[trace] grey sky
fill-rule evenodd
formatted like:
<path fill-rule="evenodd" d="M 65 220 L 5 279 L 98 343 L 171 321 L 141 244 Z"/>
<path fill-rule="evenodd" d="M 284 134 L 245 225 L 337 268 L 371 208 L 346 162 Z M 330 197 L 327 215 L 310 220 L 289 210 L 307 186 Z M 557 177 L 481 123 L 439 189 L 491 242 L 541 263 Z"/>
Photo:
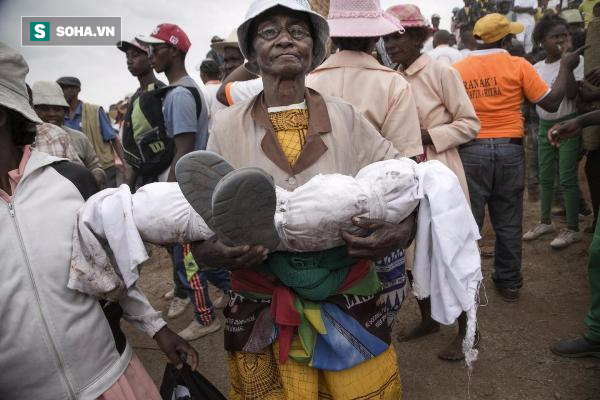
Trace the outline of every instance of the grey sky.
<path fill-rule="evenodd" d="M 0 0 L 0 39 L 22 53 L 29 63 L 30 71 L 27 79 L 30 84 L 39 80 L 56 80 L 59 76 L 70 75 L 79 77 L 82 82 L 81 99 L 108 107 L 136 89 L 137 82 L 126 69 L 124 55 L 115 47 L 21 47 L 20 28 L 22 16 L 122 16 L 123 39 L 129 39 L 137 34 L 148 34 L 158 23 L 167 22 L 178 24 L 189 35 L 192 45 L 186 60 L 187 71 L 199 82 L 195 66 L 202 60 L 209 49 L 210 39 L 214 34 L 225 38 L 243 19 L 249 0 L 171 0 L 130 0 L 126 1 L 110 0 L 97 1 L 87 0 Z M 462 0 L 414 0 L 428 20 L 433 13 L 441 14 L 441 28 L 449 29 L 451 8 L 462 5 Z M 397 0 L 380 0 L 383 8 L 403 2 Z M 166 83 L 166 77 L 160 77 Z"/>

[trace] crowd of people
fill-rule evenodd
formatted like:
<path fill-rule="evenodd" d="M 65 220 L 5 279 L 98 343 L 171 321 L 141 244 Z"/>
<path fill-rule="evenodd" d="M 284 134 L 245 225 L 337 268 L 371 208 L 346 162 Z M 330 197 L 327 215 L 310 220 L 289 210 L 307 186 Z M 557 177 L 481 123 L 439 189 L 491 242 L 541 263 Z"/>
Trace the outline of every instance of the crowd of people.
<path fill-rule="evenodd" d="M 585 335 L 551 344 L 552 353 L 567 357 L 600 356 L 600 228 L 596 223 L 600 205 L 600 0 L 464 0 L 464 7 L 454 9 L 450 31 L 440 29 L 440 14 L 426 18 L 416 4 L 397 4 L 384 11 L 377 0 L 330 0 L 325 16 L 314 10 L 307 0 L 254 0 L 226 38 L 212 37 L 208 55 L 197 66 L 199 82 L 186 71 L 186 56 L 193 42 L 179 25 L 161 22 L 151 33 L 115 43 L 123 55 L 123 65 L 139 83 L 138 89 L 107 109 L 81 100 L 85 82 L 71 75 L 27 84 L 28 62 L 16 51 L 0 41 L 0 195 L 4 266 L 0 271 L 0 288 L 5 300 L 0 303 L 0 398 L 129 400 L 161 397 L 120 327 L 121 318 L 154 339 L 174 366 L 187 362 L 195 369 L 199 356 L 189 342 L 223 330 L 216 309 L 224 309 L 231 399 L 354 398 L 401 399 L 402 387 L 391 331 L 408 288 L 412 286 L 421 314 L 421 324 L 395 338 L 400 343 L 438 332 L 441 324 L 458 320 L 458 333 L 437 355 L 443 360 L 473 362 L 482 333 L 474 326 L 477 296 L 472 293 L 481 280 L 479 251 L 474 262 L 469 251 L 479 237 L 464 226 L 450 226 L 434 205 L 434 190 L 426 184 L 442 178 L 459 196 L 452 213 L 464 206 L 480 233 L 487 213 L 495 234 L 492 281 L 503 301 L 518 302 L 523 285 L 522 243 L 553 235 L 548 252 L 561 250 L 583 239 L 579 217 L 593 215 L 593 223 L 584 229 L 594 235 L 588 257 L 591 303 Z M 275 213 L 288 212 L 284 193 L 314 193 L 323 175 L 343 188 L 343 176 L 360 177 L 367 168 L 393 168 L 369 185 L 387 185 L 407 167 L 419 182 L 421 207 L 410 208 L 400 221 L 386 220 L 374 205 L 399 199 L 375 197 L 355 201 L 372 212 L 343 221 L 353 227 L 323 238 L 301 239 L 308 234 L 273 222 Z M 180 240 L 165 237 L 149 240 L 165 247 L 171 256 L 173 289 L 163 296 L 171 302 L 165 317 L 178 318 L 191 305 L 195 315 L 186 328 L 175 334 L 137 286 L 139 253 L 121 233 L 131 237 L 131 218 L 110 215 L 127 208 L 120 187 L 157 207 L 174 208 L 181 194 L 189 203 L 171 222 L 156 217 L 156 233 L 196 215 L 208 237 Z M 78 231 L 100 225 L 108 256 L 81 254 L 87 237 Z M 328 210 L 304 198 L 301 221 L 305 230 L 312 213 L 333 212 L 344 193 L 332 195 Z M 523 231 L 524 189 L 528 200 L 539 205 L 539 222 Z M 592 208 L 584 199 L 579 171 L 583 159 Z M 424 251 L 425 228 L 445 238 Z M 104 204 L 85 221 L 80 210 L 101 198 Z M 448 313 L 448 287 L 461 301 Z M 559 231 L 551 219 L 565 215 L 567 225 Z M 150 184 L 158 185 L 166 195 L 151 197 Z M 91 265 L 100 269 L 84 278 L 82 272 Z M 209 282 L 218 289 L 216 299 L 209 295 Z M 288 249 L 304 240 L 303 252 Z M 90 291 L 94 283 L 111 290 Z"/>

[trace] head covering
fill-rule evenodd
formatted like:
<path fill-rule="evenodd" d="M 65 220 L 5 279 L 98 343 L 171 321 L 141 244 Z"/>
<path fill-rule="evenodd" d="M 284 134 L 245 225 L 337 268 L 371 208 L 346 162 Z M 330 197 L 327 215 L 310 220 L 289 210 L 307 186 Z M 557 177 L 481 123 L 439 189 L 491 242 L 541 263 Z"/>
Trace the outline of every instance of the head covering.
<path fill-rule="evenodd" d="M 51 81 L 37 81 L 32 85 L 33 101 L 33 105 L 48 105 L 64 107 L 69 107 L 68 103 L 67 103 L 62 90 L 59 84 L 55 82 Z"/>
<path fill-rule="evenodd" d="M 311 70 L 319 66 L 324 59 L 327 53 L 327 43 L 329 36 L 329 27 L 326 20 L 322 16 L 311 9 L 307 0 L 254 0 L 250 5 L 246 13 L 244 22 L 238 27 L 237 32 L 240 50 L 246 59 L 249 57 L 250 51 L 248 40 L 250 27 L 252 23 L 258 16 L 275 7 L 281 6 L 291 10 L 304 13 L 309 16 L 312 26 L 314 35 L 313 40 L 313 61 L 311 66 Z M 250 72 L 257 73 L 257 65 L 254 63 L 247 63 L 246 67 Z"/>
<path fill-rule="evenodd" d="M 385 36 L 392 33 L 405 31 L 397 19 L 385 12 L 381 9 L 379 0 L 355 0 L 350 2 L 346 0 L 331 0 L 327 19 L 329 26 L 331 37 L 378 37 Z"/>
<path fill-rule="evenodd" d="M 69 86 L 81 88 L 81 83 L 79 79 L 75 77 L 66 76 L 64 77 L 60 77 L 56 82 L 61 86 Z"/>
<path fill-rule="evenodd" d="M 480 18 L 476 23 L 473 30 L 473 35 L 481 39 L 486 44 L 494 43 L 500 40 L 510 34 L 517 34 L 523 32 L 524 28 L 524 24 L 509 21 L 505 16 L 497 13 L 492 13 Z"/>
<path fill-rule="evenodd" d="M 387 12 L 398 20 L 404 28 L 424 28 L 429 26 L 425 18 L 422 14 L 418 6 L 411 4 L 401 4 L 388 8 Z"/>
<path fill-rule="evenodd" d="M 239 49 L 239 45 L 238 41 L 237 30 L 234 29 L 226 39 L 216 42 L 212 43 L 210 47 L 219 53 L 222 53 L 226 47 L 231 47 Z"/>
<path fill-rule="evenodd" d="M 431 16 L 431 20 L 432 19 L 436 18 L 441 19 L 440 15 L 436 13 L 435 13 Z"/>
<path fill-rule="evenodd" d="M 132 47 L 142 51 L 147 54 L 148 52 L 147 46 L 143 45 L 134 38 L 133 38 L 129 41 L 127 41 L 123 40 L 116 43 L 117 48 L 123 52 L 127 52 L 128 48 Z"/>
<path fill-rule="evenodd" d="M 136 40 L 141 43 L 149 45 L 153 44 L 166 43 L 171 45 L 186 54 L 191 46 L 191 43 L 187 35 L 178 25 L 167 23 L 157 25 L 149 36 L 142 35 L 136 36 Z"/>
<path fill-rule="evenodd" d="M 579 10 L 575 9 L 566 9 L 562 11 L 561 10 L 560 17 L 561 17 L 567 21 L 567 23 L 571 24 L 578 23 L 583 23 L 584 21 L 581 14 Z"/>
<path fill-rule="evenodd" d="M 23 57 L 13 49 L 4 43 L 0 41 L 0 69 L 2 72 L 0 75 L 0 105 L 19 113 L 29 120 L 36 123 L 43 123 L 29 104 L 29 98 L 25 80 L 26 75 L 29 71 L 28 65 Z"/>

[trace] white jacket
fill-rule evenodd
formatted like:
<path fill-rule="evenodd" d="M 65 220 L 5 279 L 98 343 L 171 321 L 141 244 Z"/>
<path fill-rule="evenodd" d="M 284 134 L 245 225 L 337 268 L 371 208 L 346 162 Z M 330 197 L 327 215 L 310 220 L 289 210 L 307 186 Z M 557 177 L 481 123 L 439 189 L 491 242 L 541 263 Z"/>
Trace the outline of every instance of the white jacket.
<path fill-rule="evenodd" d="M 3 261 L 0 271 L 0 369 L 0 399 L 35 399 L 39 400 L 82 399 L 95 399 L 113 385 L 126 369 L 132 354 L 129 345 L 121 356 L 117 351 L 109 325 L 97 299 L 67 288 L 75 216 L 87 197 L 92 194 L 95 184 L 87 169 L 33 150 L 23 176 L 13 194 L 11 204 L 0 200 L 0 251 Z M 126 318 L 154 311 L 141 293 L 135 288 L 122 303 Z M 162 328 L 161 321 L 156 321 L 155 328 Z"/>

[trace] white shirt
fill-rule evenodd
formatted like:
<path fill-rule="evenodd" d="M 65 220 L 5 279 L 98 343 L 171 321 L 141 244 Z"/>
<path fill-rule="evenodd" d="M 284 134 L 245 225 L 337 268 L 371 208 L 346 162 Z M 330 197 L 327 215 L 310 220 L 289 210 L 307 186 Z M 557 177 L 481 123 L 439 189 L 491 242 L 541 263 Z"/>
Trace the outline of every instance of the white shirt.
<path fill-rule="evenodd" d="M 256 79 L 245 81 L 237 81 L 230 84 L 228 90 L 228 94 L 232 102 L 230 105 L 238 103 L 253 97 L 260 93 L 263 89 L 263 85 L 262 78 L 256 78 Z"/>
<path fill-rule="evenodd" d="M 527 26 L 531 26 L 535 25 L 535 20 L 534 15 L 527 13 L 516 13 L 516 21 L 523 24 Z M 530 8 L 537 9 L 538 4 L 538 0 L 514 0 L 514 7 Z"/>
<path fill-rule="evenodd" d="M 557 112 L 553 113 L 548 112 L 537 106 L 535 107 L 540 118 L 546 120 L 555 120 L 576 112 L 576 104 L 575 99 L 570 99 L 564 98 L 561 103 Z M 560 67 L 560 60 L 550 63 L 546 63 L 544 59 L 534 65 L 534 67 L 542 79 L 551 87 L 557 78 Z M 584 77 L 584 60 L 583 56 L 580 56 L 580 62 L 573 72 L 576 81 L 581 81 Z"/>
<path fill-rule="evenodd" d="M 438 45 L 437 47 L 427 53 L 432 59 L 438 61 L 446 63 L 451 65 L 459 61 L 464 57 L 461 52 L 454 48 L 447 45 Z"/>

